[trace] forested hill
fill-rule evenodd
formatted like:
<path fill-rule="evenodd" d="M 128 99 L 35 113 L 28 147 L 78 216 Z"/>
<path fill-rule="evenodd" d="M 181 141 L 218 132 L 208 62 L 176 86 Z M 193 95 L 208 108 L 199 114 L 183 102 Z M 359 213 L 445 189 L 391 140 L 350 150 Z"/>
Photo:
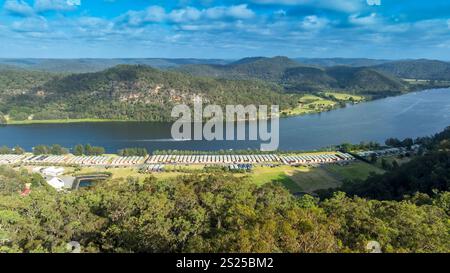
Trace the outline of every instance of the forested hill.
<path fill-rule="evenodd" d="M 419 59 L 421 60 L 407 60 L 390 62 L 374 66 L 375 69 L 403 78 L 412 79 L 430 80 L 445 81 L 450 81 L 450 63 L 441 61 L 433 60 Z"/>
<path fill-rule="evenodd" d="M 295 60 L 301 63 L 309 65 L 313 65 L 321 67 L 343 66 L 360 67 L 365 67 L 378 65 L 390 62 L 390 60 L 379 59 L 357 58 L 295 58 Z"/>
<path fill-rule="evenodd" d="M 301 95 L 312 93 L 318 94 L 331 91 L 362 95 L 370 99 L 400 94 L 413 90 L 448 86 L 450 82 L 435 81 L 405 81 L 381 70 L 387 70 L 389 63 L 373 67 L 361 67 L 343 66 L 321 67 L 302 64 L 286 57 L 255 57 L 244 59 L 227 64 L 219 60 L 174 59 L 169 62 L 179 68 L 167 70 L 154 69 L 147 64 L 157 62 L 161 65 L 169 60 L 163 59 L 112 59 L 110 64 L 104 60 L 98 63 L 110 65 L 117 61 L 142 62 L 144 65 L 120 65 L 98 72 L 83 73 L 79 74 L 63 72 L 55 73 L 18 68 L 18 60 L 4 65 L 0 63 L 0 123 L 9 120 L 23 121 L 29 119 L 36 120 L 89 118 L 108 119 L 160 121 L 169 121 L 172 106 L 179 103 L 190 103 L 195 96 L 202 96 L 205 102 L 222 105 L 231 104 L 279 104 L 282 110 L 298 107 L 297 98 Z M 99 68 L 94 60 L 74 60 L 65 62 L 60 60 L 35 60 L 23 59 L 23 67 L 43 66 L 62 71 L 73 70 L 92 64 L 94 70 Z M 405 78 L 400 72 L 411 73 L 407 68 L 411 65 L 401 65 L 391 71 Z M 444 73 L 446 63 L 441 62 L 438 70 Z M 422 66 L 420 71 L 433 70 L 428 66 Z"/>
<path fill-rule="evenodd" d="M 205 103 L 213 103 L 221 105 L 234 104 L 245 104 L 266 105 L 279 104 L 281 108 L 294 107 L 297 101 L 291 95 L 283 94 L 278 86 L 260 81 L 252 81 L 246 80 L 240 81 L 220 79 L 198 78 L 181 73 L 161 71 L 147 66 L 139 66 L 121 65 L 101 72 L 78 74 L 73 74 L 65 76 L 52 77 L 45 83 L 40 82 L 38 77 L 35 81 L 36 85 L 24 86 L 19 96 L 3 96 L 0 111 L 14 119 L 25 119 L 31 115 L 34 119 L 98 118 L 103 119 L 142 120 L 165 121 L 169 120 L 172 107 L 176 104 L 182 103 L 191 104 L 195 97 L 201 96 Z"/>
<path fill-rule="evenodd" d="M 396 77 L 373 69 L 369 67 L 361 67 L 339 66 L 324 68 L 299 63 L 286 57 L 279 57 L 269 58 L 260 57 L 256 58 L 246 58 L 230 64 L 224 65 L 187 65 L 175 69 L 187 74 L 198 76 L 233 79 L 258 79 L 273 82 L 282 85 L 287 92 L 316 92 L 328 89 L 364 94 L 389 93 L 397 93 L 407 91 L 409 87 L 407 83 Z"/>

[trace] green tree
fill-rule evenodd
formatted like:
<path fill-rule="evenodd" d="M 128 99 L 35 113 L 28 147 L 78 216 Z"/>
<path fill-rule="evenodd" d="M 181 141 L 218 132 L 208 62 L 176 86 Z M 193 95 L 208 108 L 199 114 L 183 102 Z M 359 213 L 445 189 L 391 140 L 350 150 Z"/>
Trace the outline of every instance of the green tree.
<path fill-rule="evenodd" d="M 16 154 L 20 155 L 25 153 L 25 150 L 21 147 L 17 145 L 17 147 L 16 145 L 13 149 L 14 154 Z"/>
<path fill-rule="evenodd" d="M 73 149 L 73 154 L 77 156 L 80 156 L 84 154 L 85 153 L 84 146 L 80 144 L 76 145 Z"/>
<path fill-rule="evenodd" d="M 50 154 L 50 148 L 47 146 L 43 145 L 39 145 L 33 148 L 33 153 L 36 155 L 43 155 Z"/>

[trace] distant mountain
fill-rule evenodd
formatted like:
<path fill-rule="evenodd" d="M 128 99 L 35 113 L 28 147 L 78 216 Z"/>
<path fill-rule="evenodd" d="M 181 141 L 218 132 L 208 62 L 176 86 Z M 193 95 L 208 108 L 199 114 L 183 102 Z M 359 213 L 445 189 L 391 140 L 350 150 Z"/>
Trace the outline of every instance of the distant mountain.
<path fill-rule="evenodd" d="M 191 65 L 183 66 L 174 69 L 188 74 L 197 76 L 223 78 L 230 79 L 256 79 L 273 82 L 282 85 L 287 92 L 316 92 L 331 89 L 338 91 L 348 91 L 360 93 L 368 93 L 372 94 L 390 92 L 396 93 L 406 91 L 408 88 L 407 83 L 395 77 L 367 67 L 361 67 L 339 66 L 324 68 L 303 64 L 286 57 L 277 57 L 271 58 L 257 57 L 255 58 L 247 58 L 225 65 Z"/>
<path fill-rule="evenodd" d="M 222 65 L 187 65 L 176 68 L 174 70 L 183 72 L 195 76 L 211 77 L 233 79 L 257 79 L 277 82 L 282 77 L 284 72 L 286 69 L 300 66 L 301 64 L 286 57 L 275 57 L 271 58 L 261 57 L 253 57 L 249 58 L 245 58 L 228 64 Z"/>
<path fill-rule="evenodd" d="M 322 67 L 343 66 L 362 67 L 378 65 L 390 62 L 389 60 L 378 59 L 356 58 L 295 58 L 294 60 L 304 64 L 318 66 Z"/>
<path fill-rule="evenodd" d="M 98 72 L 121 64 L 136 65 L 145 65 L 160 68 L 176 67 L 181 65 L 194 64 L 226 64 L 231 61 L 216 59 L 192 59 L 194 58 L 178 59 L 152 58 L 141 58 L 103 59 L 39 59 L 25 58 L 23 59 L 0 59 L 0 66 L 4 65 L 5 66 L 31 70 L 40 70 L 50 72 L 64 72 L 75 73 Z"/>
<path fill-rule="evenodd" d="M 91 118 L 133 120 L 164 121 L 171 120 L 170 114 L 173 106 L 180 103 L 191 104 L 196 97 L 201 96 L 205 103 L 212 103 L 224 106 L 230 104 L 244 104 L 267 105 L 278 104 L 282 109 L 296 106 L 298 100 L 292 99 L 293 95 L 284 94 L 279 86 L 265 82 L 244 80 L 240 81 L 219 79 L 198 78 L 177 72 L 163 71 L 146 66 L 120 65 L 101 72 L 76 74 L 54 77 L 43 83 L 37 81 L 35 85 L 24 88 L 22 93 L 15 96 L 0 96 L 0 111 L 8 115 L 14 120 L 22 120 L 31 117 L 38 120 L 46 119 Z M 43 73 L 45 72 L 27 72 L 25 73 Z"/>
<path fill-rule="evenodd" d="M 432 80 L 439 80 L 450 81 L 450 62 L 439 61 L 435 60 L 420 59 L 418 60 L 409 60 L 395 61 L 382 64 L 373 67 L 373 68 L 383 72 L 391 74 L 401 78 L 411 79 Z"/>

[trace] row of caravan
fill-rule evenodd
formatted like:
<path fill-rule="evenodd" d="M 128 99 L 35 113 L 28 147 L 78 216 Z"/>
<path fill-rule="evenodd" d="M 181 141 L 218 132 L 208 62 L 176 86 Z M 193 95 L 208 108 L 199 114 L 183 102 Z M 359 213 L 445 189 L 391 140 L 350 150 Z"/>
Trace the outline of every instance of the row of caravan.
<path fill-rule="evenodd" d="M 279 162 L 280 160 L 279 155 L 267 154 L 262 154 L 260 155 L 155 155 L 150 157 L 147 161 L 147 163 L 152 164 L 156 163 L 171 164 L 221 164 L 244 163 L 260 163 Z"/>
<path fill-rule="evenodd" d="M 154 155 L 149 157 L 133 156 L 124 156 L 120 157 L 108 156 L 85 156 L 63 155 L 0 155 L 0 164 L 12 165 L 13 164 L 23 163 L 31 165 L 57 165 L 62 166 L 67 165 L 90 166 L 119 167 L 150 165 L 179 164 L 218 164 L 222 165 L 237 164 L 273 164 L 280 163 L 289 165 L 304 164 L 316 164 L 329 163 L 354 160 L 354 157 L 346 153 L 337 152 L 333 153 L 299 154 L 287 155 L 266 154 L 246 155 Z"/>
<path fill-rule="evenodd" d="M 148 164 L 239 164 L 275 163 L 281 163 L 289 165 L 302 164 L 316 164 L 329 163 L 354 160 L 354 157 L 346 153 L 337 152 L 335 153 L 328 153 L 304 155 L 276 155 L 272 154 L 250 155 L 155 155 L 150 157 L 146 162 Z"/>

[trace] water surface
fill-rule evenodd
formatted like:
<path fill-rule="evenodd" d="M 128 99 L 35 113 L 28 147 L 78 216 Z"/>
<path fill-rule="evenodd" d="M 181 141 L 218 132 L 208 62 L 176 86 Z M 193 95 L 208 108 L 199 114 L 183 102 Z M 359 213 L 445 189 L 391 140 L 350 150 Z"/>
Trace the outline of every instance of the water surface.
<path fill-rule="evenodd" d="M 346 142 L 357 143 L 364 141 L 375 141 L 383 143 L 386 138 L 393 137 L 401 138 L 427 136 L 437 133 L 450 125 L 450 89 L 435 89 L 354 105 L 324 113 L 304 116 L 286 118 L 280 119 L 280 150 L 311 150 L 339 144 Z M 45 124 L 25 125 L 11 125 L 4 127 L 0 127 L 0 145 L 14 146 L 19 145 L 28 150 L 39 144 L 60 144 L 66 147 L 72 147 L 78 143 L 104 146 L 108 152 L 116 152 L 119 148 L 134 147 L 146 147 L 149 151 L 167 149 L 204 150 L 235 149 L 259 148 L 259 143 L 255 141 L 176 141 L 171 138 L 171 124 L 167 123 L 139 122 L 108 122 L 102 123 Z"/>

